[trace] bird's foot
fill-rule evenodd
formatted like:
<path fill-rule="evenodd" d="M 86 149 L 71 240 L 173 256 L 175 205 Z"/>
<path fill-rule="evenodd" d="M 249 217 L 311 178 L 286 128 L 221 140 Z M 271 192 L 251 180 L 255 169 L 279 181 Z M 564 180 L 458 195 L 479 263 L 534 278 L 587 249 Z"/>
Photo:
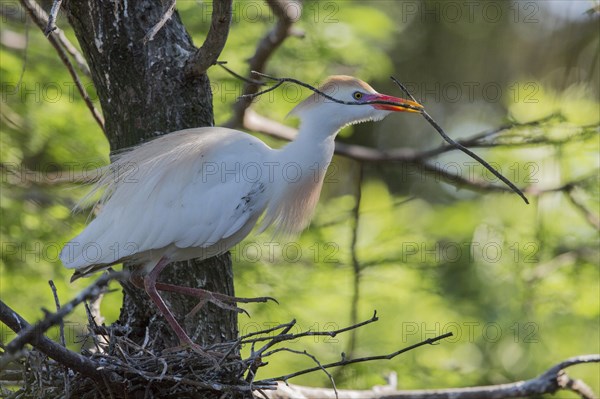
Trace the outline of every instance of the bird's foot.
<path fill-rule="evenodd" d="M 209 302 L 223 309 L 245 314 L 249 317 L 249 313 L 246 310 L 235 305 L 237 303 L 264 303 L 270 300 L 277 302 L 274 298 L 268 297 L 245 298 L 229 296 L 200 289 L 197 289 L 206 293 L 201 294 L 206 296 L 186 315 L 186 318 L 194 316 L 207 302 Z"/>
<path fill-rule="evenodd" d="M 221 308 L 239 313 L 244 313 L 248 315 L 248 312 L 234 304 L 239 303 L 264 303 L 270 300 L 278 303 L 276 299 L 269 297 L 244 298 L 231 296 L 219 293 L 215 293 L 204 289 L 179 286 L 163 283 L 157 283 L 156 286 L 157 290 L 175 292 L 195 297 L 200 299 L 200 301 L 186 316 L 186 318 L 195 315 L 205 304 L 209 302 Z"/>

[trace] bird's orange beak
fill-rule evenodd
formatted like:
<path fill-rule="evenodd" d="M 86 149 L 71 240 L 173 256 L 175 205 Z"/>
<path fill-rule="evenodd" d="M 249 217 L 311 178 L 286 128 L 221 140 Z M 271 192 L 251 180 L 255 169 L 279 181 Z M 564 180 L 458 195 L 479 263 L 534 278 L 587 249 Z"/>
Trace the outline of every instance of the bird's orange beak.
<path fill-rule="evenodd" d="M 373 107 L 377 109 L 398 112 L 414 112 L 419 113 L 424 107 L 420 104 L 416 102 L 391 96 L 380 94 L 373 94 L 369 96 L 368 101 L 381 101 L 386 103 L 384 104 L 373 104 Z"/>

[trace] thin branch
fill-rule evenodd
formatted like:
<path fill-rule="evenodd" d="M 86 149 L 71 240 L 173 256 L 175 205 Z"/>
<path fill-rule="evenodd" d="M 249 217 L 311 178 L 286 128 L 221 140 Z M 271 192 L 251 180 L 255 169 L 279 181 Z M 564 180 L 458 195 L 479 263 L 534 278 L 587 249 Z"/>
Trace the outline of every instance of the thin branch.
<path fill-rule="evenodd" d="M 358 234 L 360 223 L 360 209 L 362 197 L 362 186 L 364 174 L 363 167 L 364 169 L 363 163 L 358 164 L 359 169 L 356 188 L 355 204 L 352 211 L 353 221 L 350 248 L 353 272 L 353 291 L 350 315 L 350 322 L 354 324 L 358 319 L 358 308 L 360 296 L 360 288 L 361 266 L 358 258 L 357 251 Z M 351 333 L 347 351 L 346 352 L 348 357 L 352 358 L 356 346 L 357 332 L 358 331 L 354 330 Z"/>
<path fill-rule="evenodd" d="M 574 264 L 579 255 L 576 251 L 569 251 L 556 256 L 548 261 L 539 264 L 535 267 L 526 271 L 523 275 L 523 281 L 529 284 L 534 283 L 552 275 L 560 269 Z"/>
<path fill-rule="evenodd" d="M 226 66 L 227 62 L 228 61 L 217 61 L 216 65 L 217 65 L 236 78 L 242 81 L 251 85 L 254 85 L 261 86 L 266 84 L 262 81 L 253 79 L 249 77 L 245 77 L 239 74 L 233 70 Z"/>
<path fill-rule="evenodd" d="M 81 72 L 83 72 L 86 76 L 91 77 L 91 73 L 88 65 L 83 56 L 64 34 L 65 32 L 55 26 L 51 35 L 55 37 L 65 50 L 72 56 Z M 48 27 L 50 24 L 50 18 L 36 2 L 28 4 L 33 4 L 34 9 L 33 14 L 29 11 L 38 26 L 45 31 L 42 27 L 44 26 Z M 25 8 L 29 7 L 25 4 L 23 4 Z"/>
<path fill-rule="evenodd" d="M 427 162 L 414 162 L 424 173 L 429 174 L 447 181 L 458 187 L 467 187 L 474 190 L 489 192 L 513 192 L 513 190 L 505 186 L 501 186 L 481 180 L 473 180 L 464 177 L 459 174 L 454 174 L 437 165 L 431 164 Z"/>
<path fill-rule="evenodd" d="M 275 381 L 286 381 L 292 378 L 319 370 L 328 368 L 345 366 L 350 364 L 380 360 L 391 360 L 399 355 L 422 346 L 435 344 L 436 342 L 446 338 L 450 337 L 454 334 L 450 332 L 439 336 L 425 340 L 387 355 L 381 355 L 350 359 L 343 358 L 340 361 L 327 364 L 302 370 L 292 373 L 259 381 L 258 383 L 265 383 Z"/>
<path fill-rule="evenodd" d="M 265 354 L 265 357 L 274 354 L 278 352 L 288 352 L 292 353 L 306 356 L 313 360 L 317 364 L 316 368 L 321 370 L 325 373 L 332 385 L 334 394 L 336 399 L 340 398 L 338 392 L 335 382 L 334 378 L 331 373 L 327 371 L 327 370 L 315 356 L 309 353 L 305 350 L 301 351 L 288 348 L 279 348 Z"/>
<path fill-rule="evenodd" d="M 32 342 L 36 336 L 40 336 L 51 327 L 60 323 L 67 314 L 71 313 L 78 304 L 96 297 L 103 292 L 111 280 L 121 278 L 124 273 L 116 272 L 104 274 L 91 285 L 79 293 L 75 298 L 64 305 L 61 309 L 54 313 L 48 313 L 45 318 L 34 325 L 22 329 L 17 337 L 10 342 L 6 347 L 6 352 L 12 354 L 19 351 L 28 343 Z"/>
<path fill-rule="evenodd" d="M 239 338 L 240 343 L 249 343 L 267 340 L 271 338 L 262 339 L 265 337 L 261 337 L 258 341 L 253 341 L 249 339 L 252 337 L 258 335 L 265 335 L 270 333 L 281 329 L 285 329 L 291 327 L 297 323 L 296 318 L 287 323 L 281 324 L 277 326 L 263 330 L 258 331 L 249 333 Z"/>
<path fill-rule="evenodd" d="M 57 313 L 61 308 L 56 287 L 53 281 L 54 280 L 49 280 L 48 282 L 51 288 L 53 295 Z M 65 346 L 66 348 L 66 343 L 64 329 L 64 321 L 62 318 L 59 323 L 59 328 L 60 342 L 64 348 Z"/>
<path fill-rule="evenodd" d="M 56 22 L 57 16 L 61 6 L 62 0 L 54 0 L 48 19 L 48 21 L 46 29 L 44 30 L 44 34 L 47 36 L 51 33 L 55 31 L 57 29 Z"/>
<path fill-rule="evenodd" d="M 526 204 L 529 204 L 529 201 L 522 191 L 511 182 L 482 158 L 461 144 L 455 141 L 447 135 L 441 127 L 427 112 L 424 108 L 420 110 L 421 114 L 442 137 L 447 142 L 472 158 L 476 160 L 509 187 L 523 199 Z M 395 77 L 390 77 L 412 100 L 416 102 L 416 100 L 407 88 L 399 81 Z"/>
<path fill-rule="evenodd" d="M 372 317 L 359 323 L 352 324 L 349 326 L 339 329 L 331 331 L 305 331 L 300 333 L 292 334 L 286 333 L 296 324 L 296 320 L 273 328 L 268 330 L 260 331 L 259 334 L 267 333 L 283 327 L 283 331 L 274 337 L 262 337 L 246 339 L 239 341 L 243 344 L 254 343 L 264 341 L 269 341 L 269 347 L 279 342 L 293 340 L 308 336 L 322 336 L 335 337 L 340 334 L 378 321 L 377 311 L 374 311 Z M 262 347 L 261 352 L 269 348 Z"/>
<path fill-rule="evenodd" d="M 118 375 L 108 370 L 102 369 L 98 369 L 98 364 L 87 358 L 77 353 L 70 351 L 59 344 L 47 338 L 41 334 L 33 334 L 29 343 L 38 350 L 56 361 L 81 374 L 92 379 L 101 385 L 108 384 L 112 390 L 117 391 L 123 389 L 120 385 L 121 379 Z M 23 330 L 29 330 L 33 327 L 16 312 L 0 300 L 0 320 L 14 332 L 19 333 Z M 11 355 L 5 353 L 0 360 Z"/>
<path fill-rule="evenodd" d="M 362 162 L 378 163 L 389 162 L 413 162 L 419 158 L 419 154 L 416 150 L 402 148 L 386 151 L 363 146 L 344 143 L 337 141 L 335 143 L 335 153 Z M 247 129 L 281 139 L 289 141 L 293 140 L 297 134 L 297 129 L 282 124 L 276 121 L 263 116 L 257 113 L 253 109 L 248 109 L 245 113 L 241 126 Z"/>
<path fill-rule="evenodd" d="M 52 279 L 48 281 L 51 288 L 55 302 L 56 310 L 59 311 L 61 307 L 60 302 L 58 296 L 57 289 Z M 69 398 L 70 394 L 68 374 L 68 368 L 64 366 L 63 376 L 65 397 Z M 64 328 L 64 320 L 61 320 L 59 324 L 59 330 L 60 342 L 63 347 L 66 347 L 65 333 Z"/>
<path fill-rule="evenodd" d="M 484 143 L 483 140 L 518 127 L 531 127 L 538 126 L 560 116 L 552 113 L 552 115 L 533 121 L 522 123 L 509 123 L 474 135 L 466 139 L 460 140 L 456 140 L 456 142 L 465 147 L 490 147 L 495 145 L 492 143 Z M 443 144 L 435 148 L 422 153 L 421 156 L 428 158 L 458 149 L 455 146 Z M 518 143 L 521 144 L 540 144 L 540 142 L 528 142 L 526 143 Z"/>
<path fill-rule="evenodd" d="M 344 332 L 353 330 L 368 324 L 378 321 L 377 312 L 375 311 L 370 319 L 333 331 L 312 331 L 310 330 L 299 333 L 289 333 L 292 327 L 296 324 L 296 320 L 265 330 L 259 332 L 258 334 L 268 334 L 277 330 L 282 329 L 280 333 L 274 336 L 266 336 L 254 338 L 249 338 L 257 334 L 247 335 L 237 340 L 236 345 L 247 344 L 252 344 L 250 356 L 244 361 L 247 365 L 242 372 L 242 374 L 247 371 L 245 380 L 250 383 L 255 384 L 254 379 L 258 369 L 266 364 L 261 360 L 266 356 L 281 350 L 267 352 L 268 349 L 281 342 L 296 340 L 303 337 L 310 336 L 323 336 L 334 337 Z M 267 341 L 259 350 L 254 349 L 255 343 Z M 259 383 L 272 382 L 266 380 L 257 382 Z"/>
<path fill-rule="evenodd" d="M 584 399 L 592 399 L 597 397 L 587 385 L 579 380 L 574 380 L 568 377 L 564 371 L 565 368 L 578 364 L 591 363 L 600 363 L 600 355 L 593 354 L 574 357 L 566 360 L 556 365 L 533 379 L 506 384 L 463 388 L 399 391 L 395 390 L 390 387 L 385 387 L 381 389 L 365 390 L 338 390 L 339 399 L 463 399 L 494 399 L 536 397 L 543 394 L 552 394 L 562 390 L 570 390 L 578 394 Z M 333 390 L 320 388 L 306 387 L 290 384 L 286 382 L 279 382 L 277 390 L 265 392 L 267 397 L 282 399 L 300 397 L 307 399 L 322 399 L 335 397 Z"/>
<path fill-rule="evenodd" d="M 589 224 L 597 230 L 600 230 L 600 217 L 587 207 L 585 203 L 574 193 L 576 186 L 574 185 L 569 185 L 564 191 L 567 197 L 571 203 L 584 217 Z"/>
<path fill-rule="evenodd" d="M 79 69 L 85 76 L 91 78 L 91 72 L 87 63 L 84 57 L 79 51 L 67 38 L 62 30 L 58 30 L 53 33 L 64 48 L 73 58 Z"/>
<path fill-rule="evenodd" d="M 450 172 L 438 166 L 429 163 L 420 156 L 420 152 L 409 149 L 398 149 L 387 151 L 375 149 L 363 146 L 344 143 L 337 141 L 335 143 L 335 153 L 362 162 L 378 163 L 395 162 L 404 162 L 414 165 L 424 172 L 436 176 L 461 187 L 467 187 L 474 190 L 487 191 L 510 192 L 511 190 L 504 186 L 499 186 L 483 181 L 479 181 L 471 180 Z M 287 140 L 293 140 L 297 132 L 297 130 L 262 116 L 251 110 L 248 110 L 244 118 L 244 127 L 248 129 L 282 139 Z"/>
<path fill-rule="evenodd" d="M 268 61 L 275 52 L 288 37 L 292 35 L 292 26 L 295 21 L 296 16 L 291 14 L 291 11 L 295 9 L 300 13 L 301 4 L 287 0 L 266 0 L 267 3 L 277 18 L 276 24 L 260 41 L 254 54 L 248 62 L 251 76 L 254 71 L 261 72 L 265 70 Z M 242 90 L 242 96 L 237 102 L 233 104 L 233 115 L 229 121 L 224 125 L 228 127 L 235 127 L 241 125 L 244 119 L 246 111 L 251 104 L 252 98 L 243 96 L 250 96 L 258 92 L 259 85 L 246 81 Z"/>
<path fill-rule="evenodd" d="M 145 36 L 143 40 L 144 44 L 148 42 L 153 40 L 155 36 L 162 28 L 165 24 L 171 17 L 175 9 L 176 0 L 169 0 L 170 2 L 166 10 L 161 18 L 158 23 L 155 24 Z"/>
<path fill-rule="evenodd" d="M 378 164 L 382 163 L 401 162 L 414 165 L 423 172 L 452 183 L 460 187 L 465 187 L 477 191 L 513 192 L 509 188 L 492 184 L 481 180 L 471 180 L 450 172 L 436 165 L 427 162 L 426 158 L 439 153 L 455 150 L 457 148 L 447 145 L 442 146 L 443 152 L 439 149 L 420 151 L 404 148 L 384 150 L 335 141 L 335 154 L 347 157 L 357 161 Z M 289 141 L 293 140 L 297 133 L 297 129 L 282 124 L 276 121 L 263 116 L 250 109 L 245 112 L 242 127 L 247 129 L 273 137 Z M 528 188 L 524 190 L 528 194 L 538 196 L 547 192 L 566 191 L 571 185 L 577 186 L 589 177 L 556 187 L 547 189 Z M 535 125 L 542 122 L 547 118 L 521 125 L 513 124 L 512 127 Z M 469 137 L 460 142 L 464 145 L 469 145 L 474 139 Z M 493 131 L 477 133 L 474 137 L 481 137 Z M 501 127 L 502 131 L 509 127 Z"/>
<path fill-rule="evenodd" d="M 597 397 L 591 388 L 584 382 L 582 380 L 570 378 L 567 374 L 563 372 L 558 378 L 558 382 L 561 387 L 566 390 L 569 390 L 579 395 L 583 399 L 596 399 Z"/>
<path fill-rule="evenodd" d="M 61 46 L 54 34 L 49 34 L 48 39 L 58 53 L 59 57 L 69 72 L 86 105 L 92 114 L 92 115 L 106 136 L 104 128 L 104 120 L 102 116 L 93 104 L 88 94 L 64 49 Z M 40 9 L 38 4 L 32 0 L 21 0 L 21 4 L 25 7 L 38 26 L 43 30 L 46 28 L 42 17 L 40 13 Z"/>
<path fill-rule="evenodd" d="M 293 334 L 287 334 L 291 329 L 295 323 L 295 320 L 294 320 L 286 326 L 277 336 L 270 338 L 266 344 L 257 351 L 254 351 L 254 343 L 258 342 L 256 338 L 252 343 L 252 348 L 251 352 L 250 359 L 255 359 L 250 366 L 246 377 L 246 381 L 254 383 L 254 379 L 257 371 L 260 367 L 264 365 L 261 359 L 263 353 L 268 349 L 277 343 L 286 340 L 290 340 L 289 336 L 293 336 Z"/>
<path fill-rule="evenodd" d="M 206 38 L 203 44 L 190 58 L 186 67 L 188 76 L 199 76 L 205 73 L 211 66 L 216 64 L 219 56 L 224 48 L 228 37 L 232 16 L 232 0 L 213 0 L 213 8 L 210 27 Z"/>
<path fill-rule="evenodd" d="M 252 71 L 253 74 L 270 80 L 276 81 L 277 83 L 264 90 L 251 94 L 243 94 L 240 98 L 254 99 L 260 96 L 275 90 L 285 83 L 292 83 L 308 89 L 333 102 L 346 105 L 356 105 L 360 106 L 369 105 L 391 105 L 419 112 L 422 112 L 422 107 L 418 107 L 410 104 L 400 104 L 396 102 L 382 100 L 362 101 L 347 101 L 336 98 L 309 84 L 294 78 L 285 77 L 281 78 L 276 77 L 256 71 Z"/>
<path fill-rule="evenodd" d="M 450 138 L 431 116 L 427 112 L 423 107 L 418 107 L 407 104 L 400 104 L 404 107 L 419 112 L 427 121 L 442 137 L 448 143 L 476 160 L 522 198 L 526 204 L 530 203 L 522 191 L 511 182 L 482 158 L 464 146 Z M 287 82 L 296 84 L 306 88 L 333 102 L 348 105 L 355 105 L 386 104 L 398 106 L 399 104 L 393 102 L 377 100 L 364 102 L 356 101 L 344 101 L 331 96 L 311 85 L 293 78 L 279 78 L 254 71 L 254 74 L 278 82 L 272 86 L 257 93 L 244 95 L 242 97 L 252 99 L 274 90 L 283 84 Z M 416 104 L 417 102 L 410 92 L 396 79 L 393 76 L 392 79 Z"/>
<path fill-rule="evenodd" d="M 387 150 L 379 149 L 336 141 L 335 153 L 361 162 L 376 163 L 402 162 L 413 163 L 420 163 L 426 159 L 441 154 L 457 150 L 458 148 L 445 144 L 431 150 L 417 150 L 402 148 Z M 241 127 L 277 138 L 290 141 L 294 139 L 298 130 L 283 124 L 259 114 L 252 109 L 248 109 L 244 116 Z M 480 140 L 487 135 L 491 136 L 515 128 L 538 125 L 551 118 L 544 118 L 535 121 L 521 124 L 514 123 L 505 125 L 495 129 L 478 133 L 470 137 L 457 141 L 461 144 L 468 147 L 496 147 L 501 145 L 504 147 L 512 145 L 506 144 L 482 143 Z M 544 144 L 552 145 L 561 144 L 567 141 L 536 140 L 517 144 L 515 146 L 524 146 Z M 572 137 L 567 140 L 572 141 Z"/>

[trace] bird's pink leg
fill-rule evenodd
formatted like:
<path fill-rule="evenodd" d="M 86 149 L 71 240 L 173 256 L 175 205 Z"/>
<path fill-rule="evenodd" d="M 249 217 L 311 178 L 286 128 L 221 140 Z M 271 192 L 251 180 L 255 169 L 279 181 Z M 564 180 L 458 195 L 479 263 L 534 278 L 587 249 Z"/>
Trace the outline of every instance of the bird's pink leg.
<path fill-rule="evenodd" d="M 194 343 L 189 337 L 185 331 L 176 320 L 174 316 L 167 306 L 157 290 L 157 279 L 162 270 L 169 264 L 169 259 L 163 256 L 149 274 L 144 277 L 144 286 L 147 293 L 151 299 L 159 309 L 179 339 L 182 345 L 189 345 L 196 351 L 198 351 L 203 354 L 204 353 L 197 344 Z"/>

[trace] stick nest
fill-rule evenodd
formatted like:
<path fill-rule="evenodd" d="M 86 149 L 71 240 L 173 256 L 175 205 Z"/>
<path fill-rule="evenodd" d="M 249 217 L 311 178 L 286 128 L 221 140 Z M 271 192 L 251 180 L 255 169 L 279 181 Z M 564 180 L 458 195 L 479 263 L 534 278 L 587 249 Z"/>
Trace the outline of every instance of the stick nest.
<path fill-rule="evenodd" d="M 11 362 L 12 368 L 3 372 L 3 385 L 13 384 L 20 387 L 17 391 L 1 388 L 0 397 L 12 398 L 45 398 L 49 399 L 70 398 L 94 399 L 99 398 L 160 398 L 173 395 L 179 398 L 239 398 L 252 397 L 252 389 L 263 388 L 268 389 L 270 384 L 254 384 L 245 381 L 244 374 L 254 360 L 240 358 L 236 351 L 237 341 L 214 345 L 205 349 L 205 354 L 195 352 L 189 348 L 173 348 L 156 353 L 148 347 L 148 338 L 141 345 L 131 340 L 124 331 L 113 325 L 110 329 L 103 327 L 96 327 L 96 331 L 90 330 L 84 338 L 83 355 L 98 363 L 100 367 L 114 372 L 124 378 L 120 385 L 120 392 L 116 392 L 109 382 L 104 386 L 91 379 L 74 372 L 36 350 L 29 350 L 17 361 Z"/>

